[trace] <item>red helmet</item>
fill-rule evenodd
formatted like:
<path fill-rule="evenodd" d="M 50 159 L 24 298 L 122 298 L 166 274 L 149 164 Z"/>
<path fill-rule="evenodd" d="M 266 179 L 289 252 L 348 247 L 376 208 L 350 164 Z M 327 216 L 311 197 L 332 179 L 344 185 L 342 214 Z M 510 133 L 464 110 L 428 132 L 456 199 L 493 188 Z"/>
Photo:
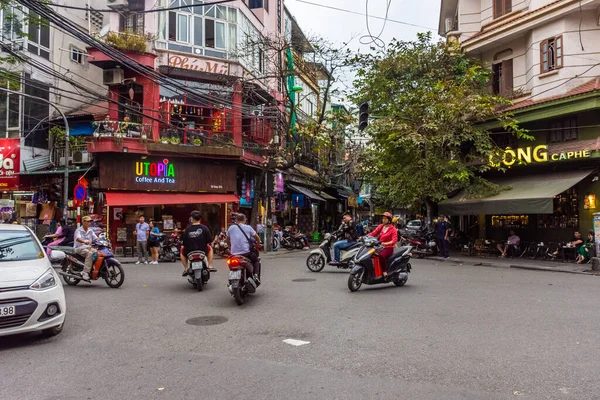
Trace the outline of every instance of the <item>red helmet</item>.
<path fill-rule="evenodd" d="M 385 212 L 383 215 L 383 216 L 388 218 L 391 221 L 393 218 L 392 214 L 389 212 Z"/>

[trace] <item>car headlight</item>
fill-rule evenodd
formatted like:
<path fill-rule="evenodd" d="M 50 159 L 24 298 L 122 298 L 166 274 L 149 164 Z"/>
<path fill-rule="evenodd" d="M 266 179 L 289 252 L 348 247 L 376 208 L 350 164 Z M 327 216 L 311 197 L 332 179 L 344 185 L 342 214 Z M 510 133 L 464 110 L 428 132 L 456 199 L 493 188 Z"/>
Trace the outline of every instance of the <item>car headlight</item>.
<path fill-rule="evenodd" d="M 56 277 L 51 267 L 39 278 L 30 286 L 30 289 L 37 290 L 44 290 L 56 286 L 57 282 Z"/>

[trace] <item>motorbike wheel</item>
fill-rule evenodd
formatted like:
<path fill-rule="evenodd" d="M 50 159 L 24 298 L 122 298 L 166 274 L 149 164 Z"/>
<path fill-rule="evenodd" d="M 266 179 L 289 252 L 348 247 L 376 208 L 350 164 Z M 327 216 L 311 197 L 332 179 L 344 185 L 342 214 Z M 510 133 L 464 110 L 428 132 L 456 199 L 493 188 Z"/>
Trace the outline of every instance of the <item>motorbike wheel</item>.
<path fill-rule="evenodd" d="M 296 247 L 295 243 L 289 240 L 284 240 L 283 245 L 284 248 L 288 250 L 294 250 Z"/>
<path fill-rule="evenodd" d="M 244 297 L 242 293 L 242 289 L 238 287 L 233 289 L 233 296 L 235 300 L 237 305 L 240 306 L 244 304 Z"/>
<path fill-rule="evenodd" d="M 202 278 L 198 279 L 197 278 L 195 286 L 198 292 L 199 290 L 199 292 L 203 291 L 203 283 Z"/>
<path fill-rule="evenodd" d="M 393 283 L 398 287 L 401 287 L 405 285 L 408 279 L 408 276 L 405 276 L 407 277 L 400 279 L 396 280 L 395 279 Z"/>
<path fill-rule="evenodd" d="M 325 261 L 321 254 L 311 254 L 307 259 L 307 268 L 312 272 L 320 272 L 325 266 Z"/>
<path fill-rule="evenodd" d="M 355 292 L 359 290 L 362 285 L 362 278 L 363 272 L 361 271 L 354 275 L 349 275 L 348 282 L 348 287 L 351 292 Z"/>
<path fill-rule="evenodd" d="M 124 271 L 121 265 L 115 262 L 110 262 L 110 260 L 107 264 L 105 271 L 105 281 L 108 286 L 112 288 L 119 288 L 123 284 L 125 277 Z"/>
<path fill-rule="evenodd" d="M 63 279 L 67 285 L 71 286 L 75 286 L 82 280 L 74 278 L 65 276 L 63 274 Z M 73 274 L 72 268 L 71 268 L 69 264 L 67 267 L 63 267 L 63 269 L 62 270 L 68 273 Z"/>
<path fill-rule="evenodd" d="M 280 245 L 280 242 L 277 237 L 273 237 L 272 243 L 272 247 L 273 251 L 277 250 L 278 249 Z"/>

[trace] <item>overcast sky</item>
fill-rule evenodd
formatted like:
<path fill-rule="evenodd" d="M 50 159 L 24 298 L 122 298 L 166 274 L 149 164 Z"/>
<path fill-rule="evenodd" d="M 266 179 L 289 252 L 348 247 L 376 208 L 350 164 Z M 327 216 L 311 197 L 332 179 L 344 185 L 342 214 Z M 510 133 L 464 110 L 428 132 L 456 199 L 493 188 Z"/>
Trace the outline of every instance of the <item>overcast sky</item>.
<path fill-rule="evenodd" d="M 360 44 L 359 40 L 370 42 L 369 37 L 359 38 L 364 35 L 368 35 L 365 16 L 348 13 L 319 6 L 308 4 L 299 0 L 285 0 L 286 6 L 295 17 L 302 30 L 309 36 L 319 35 L 338 44 L 348 41 L 355 37 L 349 47 L 354 51 L 367 52 L 373 44 L 367 45 Z M 401 40 L 410 40 L 416 38 L 417 33 L 427 31 L 430 27 L 437 38 L 438 19 L 441 0 L 391 0 L 391 5 L 389 9 L 389 19 L 405 22 L 421 26 L 416 27 L 388 21 L 380 36 L 384 43 L 388 43 L 394 38 Z M 388 0 L 306 0 L 307 2 L 320 4 L 364 14 L 367 1 L 369 8 L 369 15 L 384 17 Z M 369 18 L 369 27 L 372 35 L 377 36 L 384 26 L 384 20 Z M 346 80 L 352 80 L 349 75 Z"/>

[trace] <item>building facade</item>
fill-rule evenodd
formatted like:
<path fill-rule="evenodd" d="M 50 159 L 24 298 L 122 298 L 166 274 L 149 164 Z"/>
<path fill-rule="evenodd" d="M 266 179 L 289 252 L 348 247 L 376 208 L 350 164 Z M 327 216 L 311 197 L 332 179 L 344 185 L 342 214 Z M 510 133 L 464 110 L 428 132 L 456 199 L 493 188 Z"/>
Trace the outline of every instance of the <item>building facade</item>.
<path fill-rule="evenodd" d="M 598 114 L 600 94 L 600 43 L 596 40 L 599 33 L 600 0 L 442 0 L 439 33 L 454 42 L 470 55 L 483 61 L 493 72 L 489 90 L 513 101 L 505 111 L 513 113 L 517 121 L 535 137 L 534 141 L 520 141 L 493 121 L 487 124 L 498 147 L 503 150 L 502 155 L 488 160 L 493 166 L 502 168 L 506 172 L 491 172 L 487 177 L 505 188 L 499 195 L 483 199 L 471 199 L 464 193 L 440 204 L 440 210 L 455 217 L 460 229 L 474 237 L 496 240 L 506 239 L 508 229 L 514 229 L 524 241 L 557 242 L 569 240 L 576 229 L 585 233 L 593 228 L 593 214 L 597 211 L 596 196 L 600 195 L 598 176 L 600 149 L 600 120 Z"/>

